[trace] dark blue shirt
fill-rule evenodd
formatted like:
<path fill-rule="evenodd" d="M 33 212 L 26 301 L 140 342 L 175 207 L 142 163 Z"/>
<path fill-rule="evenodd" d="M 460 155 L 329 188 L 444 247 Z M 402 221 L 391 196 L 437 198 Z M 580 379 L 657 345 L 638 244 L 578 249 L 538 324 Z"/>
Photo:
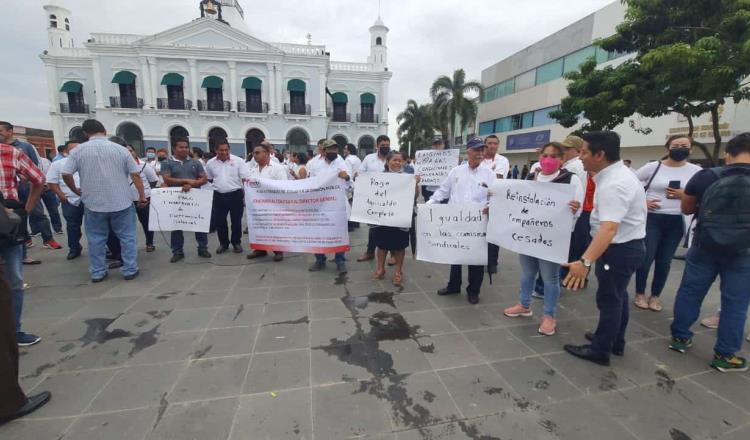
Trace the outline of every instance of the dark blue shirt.
<path fill-rule="evenodd" d="M 16 139 L 9 145 L 11 145 L 24 152 L 32 161 L 35 165 L 39 166 L 39 158 L 36 150 L 33 145 Z"/>

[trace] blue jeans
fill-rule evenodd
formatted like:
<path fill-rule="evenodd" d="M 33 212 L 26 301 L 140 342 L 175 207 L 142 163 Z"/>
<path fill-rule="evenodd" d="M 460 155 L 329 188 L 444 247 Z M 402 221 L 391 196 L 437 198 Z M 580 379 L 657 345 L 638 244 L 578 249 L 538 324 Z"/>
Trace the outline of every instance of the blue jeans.
<path fill-rule="evenodd" d="M 53 238 L 52 232 L 49 221 L 44 213 L 43 203 L 39 202 L 34 207 L 28 214 L 28 221 L 31 233 L 41 233 L 42 238 L 45 243 Z M 19 200 L 24 204 L 30 195 L 30 186 L 26 184 L 19 185 L 18 191 L 19 195 Z"/>
<path fill-rule="evenodd" d="M 654 264 L 654 273 L 651 288 L 651 296 L 659 297 L 662 292 L 669 274 L 672 259 L 676 250 L 679 245 L 684 233 L 684 221 L 682 215 L 676 215 L 649 213 L 647 217 L 646 234 L 646 255 L 642 264 L 636 273 L 635 292 L 640 295 L 645 293 L 648 277 L 652 263 Z"/>
<path fill-rule="evenodd" d="M 345 253 L 343 252 L 337 252 L 334 259 L 337 265 L 342 264 L 346 262 Z M 325 263 L 326 259 L 326 255 L 324 254 L 315 254 L 316 261 L 319 263 Z"/>
<path fill-rule="evenodd" d="M 105 249 L 110 228 L 114 231 L 120 241 L 123 265 L 121 273 L 125 276 L 133 275 L 138 271 L 137 258 L 136 219 L 135 207 L 131 206 L 119 212 L 95 212 L 85 207 L 85 225 L 90 263 L 90 273 L 93 279 L 102 278 L 107 272 L 107 267 L 105 263 Z"/>
<path fill-rule="evenodd" d="M 85 211 L 82 202 L 80 206 L 75 206 L 68 203 L 62 203 L 62 211 L 66 222 L 67 240 L 69 251 L 71 253 L 80 253 L 82 249 L 80 241 L 82 235 L 81 228 L 83 221 Z"/>
<path fill-rule="evenodd" d="M 62 224 L 60 215 L 58 209 L 60 202 L 56 194 L 52 190 L 46 189 L 41 195 L 41 200 L 46 208 L 53 228 L 56 231 L 62 231 Z"/>
<path fill-rule="evenodd" d="M 173 254 L 184 254 L 184 236 L 183 231 L 171 231 L 171 249 Z M 195 232 L 195 238 L 197 242 L 198 246 L 198 251 L 207 250 L 208 244 L 208 234 L 206 233 Z"/>
<path fill-rule="evenodd" d="M 687 339 L 694 337 L 690 329 L 698 318 L 702 303 L 710 287 L 718 275 L 720 277 L 721 307 L 717 340 L 713 351 L 722 356 L 730 356 L 741 350 L 744 329 L 750 302 L 750 254 L 737 256 L 719 255 L 700 249 L 699 245 L 695 245 L 688 250 L 682 280 L 676 296 L 674 308 L 674 319 L 671 325 L 672 337 Z"/>
<path fill-rule="evenodd" d="M 5 275 L 11 287 L 11 294 L 15 323 L 16 332 L 21 332 L 21 320 L 23 308 L 24 295 L 23 266 L 22 262 L 24 245 L 17 245 L 11 247 L 0 249 L 0 256 L 4 261 Z"/>
<path fill-rule="evenodd" d="M 521 305 L 527 308 L 531 306 L 531 297 L 535 284 L 535 279 L 538 273 L 540 274 L 544 284 L 544 315 L 554 317 L 558 300 L 560 295 L 560 265 L 556 263 L 525 255 L 519 255 L 519 259 L 522 271 L 521 277 L 520 300 Z"/>

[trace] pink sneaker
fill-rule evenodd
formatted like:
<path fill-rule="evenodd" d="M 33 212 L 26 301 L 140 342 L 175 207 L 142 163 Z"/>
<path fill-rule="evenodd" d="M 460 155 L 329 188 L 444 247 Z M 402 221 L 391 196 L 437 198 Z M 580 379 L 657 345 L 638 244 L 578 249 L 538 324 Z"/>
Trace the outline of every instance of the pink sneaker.
<path fill-rule="evenodd" d="M 524 308 L 521 304 L 517 304 L 504 310 L 504 315 L 510 317 L 532 317 L 533 313 L 530 308 Z"/>
<path fill-rule="evenodd" d="M 716 314 L 709 317 L 705 318 L 700 322 L 702 326 L 703 326 L 710 329 L 717 329 L 719 325 L 719 316 L 720 315 Z"/>
<path fill-rule="evenodd" d="M 544 315 L 540 326 L 537 332 L 543 335 L 550 336 L 554 335 L 556 332 L 556 320 L 550 316 Z"/>

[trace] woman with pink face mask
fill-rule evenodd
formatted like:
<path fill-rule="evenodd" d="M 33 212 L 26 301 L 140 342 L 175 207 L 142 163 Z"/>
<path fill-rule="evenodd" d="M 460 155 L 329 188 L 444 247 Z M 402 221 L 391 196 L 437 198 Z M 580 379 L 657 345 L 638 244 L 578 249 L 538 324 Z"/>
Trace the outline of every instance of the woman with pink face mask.
<path fill-rule="evenodd" d="M 533 313 L 530 306 L 537 273 L 541 274 L 544 285 L 544 304 L 542 321 L 538 331 L 541 335 L 552 336 L 556 331 L 555 311 L 560 294 L 560 264 L 525 255 L 519 255 L 522 272 L 519 303 L 504 310 L 504 314 L 509 317 L 531 317 Z M 539 156 L 539 170 L 529 175 L 527 180 L 573 185 L 575 190 L 575 199 L 569 202 L 569 206 L 575 217 L 579 215 L 584 196 L 582 183 L 577 176 L 561 167 L 565 147 L 559 142 L 550 142 L 542 147 Z"/>

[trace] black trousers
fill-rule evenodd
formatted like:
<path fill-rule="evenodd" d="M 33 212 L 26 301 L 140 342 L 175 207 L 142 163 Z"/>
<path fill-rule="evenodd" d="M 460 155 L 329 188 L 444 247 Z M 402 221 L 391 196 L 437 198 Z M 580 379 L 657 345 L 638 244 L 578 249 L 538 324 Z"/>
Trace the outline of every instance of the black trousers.
<path fill-rule="evenodd" d="M 107 247 L 111 254 L 113 260 L 117 260 L 122 261 L 121 252 L 121 245 L 119 239 L 112 229 L 110 226 L 107 242 Z"/>
<path fill-rule="evenodd" d="M 137 217 L 143 229 L 146 240 L 146 246 L 152 246 L 154 241 L 154 232 L 149 230 L 149 213 L 150 209 L 149 205 L 144 206 L 146 207 L 141 208 L 137 207 L 137 201 L 135 204 Z M 150 197 L 148 200 L 150 201 Z"/>
<path fill-rule="evenodd" d="M 376 244 L 374 238 L 374 229 L 376 228 L 369 228 L 368 235 L 368 240 L 366 254 L 371 256 L 374 255 L 376 248 Z"/>
<path fill-rule="evenodd" d="M 479 296 L 484 274 L 484 266 L 469 265 L 468 268 L 468 280 L 467 293 L 472 296 Z M 447 287 L 448 289 L 457 291 L 461 289 L 462 279 L 462 265 L 451 265 L 449 282 Z"/>
<path fill-rule="evenodd" d="M 487 267 L 497 267 L 499 264 L 499 260 L 500 248 L 496 245 L 488 242 L 488 260 Z"/>
<path fill-rule="evenodd" d="M 576 222 L 571 238 L 571 243 L 569 249 L 569 254 L 568 261 L 571 262 L 580 260 L 591 242 L 590 229 L 590 212 L 582 212 Z M 568 272 L 567 268 L 561 268 L 561 279 L 564 279 Z"/>
<path fill-rule="evenodd" d="M 0 264 L 0 419 L 13 415 L 25 404 L 27 399 L 18 382 L 19 366 L 19 351 L 16 339 L 15 319 L 13 313 L 11 290 L 4 273 L 2 272 L 4 265 Z"/>
<path fill-rule="evenodd" d="M 240 245 L 242 240 L 242 217 L 244 209 L 244 191 L 240 189 L 232 192 L 224 193 L 214 192 L 213 205 L 213 218 L 219 241 L 221 246 L 229 246 L 230 242 L 229 232 L 229 228 L 227 220 L 228 213 L 231 221 L 231 245 Z"/>
<path fill-rule="evenodd" d="M 620 244 L 611 244 L 596 264 L 595 272 L 598 283 L 598 288 L 596 294 L 596 302 L 599 313 L 599 321 L 592 344 L 592 348 L 599 353 L 608 358 L 613 348 L 620 350 L 625 348 L 625 334 L 629 318 L 629 303 L 627 289 L 630 280 L 635 272 L 642 262 L 645 255 L 645 247 L 644 240 L 640 239 Z"/>

